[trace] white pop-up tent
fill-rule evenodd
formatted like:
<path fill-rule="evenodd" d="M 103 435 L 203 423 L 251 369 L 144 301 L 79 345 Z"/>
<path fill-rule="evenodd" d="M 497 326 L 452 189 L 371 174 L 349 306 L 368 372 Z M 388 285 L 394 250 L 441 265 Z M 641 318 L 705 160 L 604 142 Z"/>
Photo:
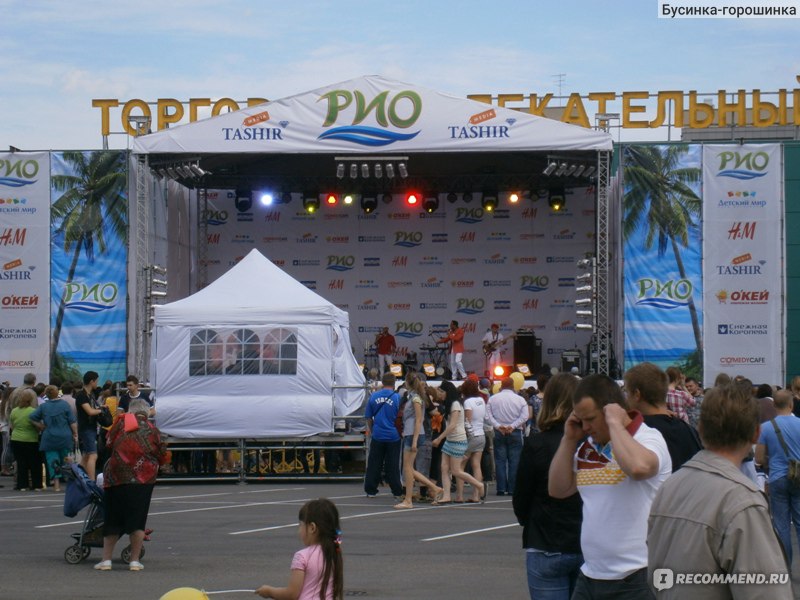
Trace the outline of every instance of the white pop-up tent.
<path fill-rule="evenodd" d="M 332 416 L 349 414 L 359 407 L 363 398 L 364 378 L 353 355 L 348 332 L 349 315 L 289 276 L 254 249 L 235 266 L 203 290 L 179 301 L 156 307 L 153 334 L 153 361 L 151 371 L 158 394 L 157 424 L 164 433 L 181 438 L 273 438 L 301 437 L 332 431 Z"/>

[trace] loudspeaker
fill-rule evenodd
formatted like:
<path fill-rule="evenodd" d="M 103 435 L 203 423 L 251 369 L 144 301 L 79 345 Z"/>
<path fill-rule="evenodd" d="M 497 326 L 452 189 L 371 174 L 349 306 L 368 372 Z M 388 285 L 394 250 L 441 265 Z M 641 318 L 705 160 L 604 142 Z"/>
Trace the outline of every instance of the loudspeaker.
<path fill-rule="evenodd" d="M 531 372 L 535 375 L 541 369 L 542 361 L 542 341 L 535 336 L 532 332 L 525 331 L 523 332 L 518 332 L 514 340 L 513 350 L 514 356 L 514 364 L 518 364 L 523 363 L 527 364 Z"/>

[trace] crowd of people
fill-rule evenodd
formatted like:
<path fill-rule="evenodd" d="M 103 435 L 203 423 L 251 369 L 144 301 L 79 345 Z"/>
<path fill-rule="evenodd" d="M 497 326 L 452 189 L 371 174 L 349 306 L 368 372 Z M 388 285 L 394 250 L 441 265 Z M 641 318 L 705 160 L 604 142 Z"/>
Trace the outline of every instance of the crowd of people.
<path fill-rule="evenodd" d="M 719 377 L 714 386 L 704 390 L 696 379 L 686 379 L 676 367 L 664 370 L 648 362 L 630 368 L 620 383 L 602 375 L 542 374 L 535 389 L 524 389 L 510 376 L 489 389 L 489 382 L 470 375 L 459 388 L 447 380 L 435 387 L 425 385 L 424 375 L 411 371 L 399 386 L 394 375 L 386 373 L 366 406 L 369 447 L 364 490 L 368 497 L 375 497 L 383 480 L 397 499 L 396 509 L 409 509 L 419 500 L 439 505 L 454 502 L 483 502 L 490 478 L 496 482 L 496 495 L 511 495 L 514 511 L 522 528 L 530 598 L 653 598 L 657 589 L 660 597 L 706 597 L 791 598 L 791 522 L 800 527 L 800 463 L 797 467 L 798 484 L 792 481 L 793 461 L 800 460 L 800 420 L 791 412 L 800 408 L 800 377 L 789 390 L 771 390 L 742 378 Z M 677 574 L 701 574 L 708 585 L 690 588 Z M 473 493 L 465 497 L 464 484 L 468 482 Z M 485 448 L 489 450 L 491 469 L 487 467 Z"/>
<path fill-rule="evenodd" d="M 48 488 L 56 492 L 62 492 L 61 479 L 71 463 L 78 462 L 88 479 L 103 485 L 103 558 L 94 568 L 101 571 L 111 570 L 111 555 L 121 534 L 130 535 L 131 547 L 129 570 L 140 571 L 145 567 L 140 561 L 151 497 L 160 468 L 169 458 L 166 444 L 157 428 L 149 421 L 155 412 L 153 396 L 140 389 L 138 377 L 130 374 L 124 383 L 107 382 L 98 387 L 99 373 L 87 370 L 80 383 L 53 381 L 48 385 L 37 383 L 35 374 L 29 373 L 24 376 L 22 385 L 15 388 L 5 383 L 0 411 L 3 436 L 2 473 L 10 477 L 15 470 L 17 491 L 42 491 Z M 98 453 L 100 467 L 103 477 L 98 477 Z"/>

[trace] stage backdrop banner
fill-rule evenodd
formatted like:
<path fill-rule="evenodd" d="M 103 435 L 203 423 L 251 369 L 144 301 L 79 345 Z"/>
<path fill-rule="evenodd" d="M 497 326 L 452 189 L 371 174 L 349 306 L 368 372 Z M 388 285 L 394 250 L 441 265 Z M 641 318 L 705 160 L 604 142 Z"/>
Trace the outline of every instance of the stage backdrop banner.
<path fill-rule="evenodd" d="M 52 372 L 63 377 L 78 377 L 88 370 L 98 371 L 101 380 L 124 380 L 126 373 L 127 272 L 121 265 L 127 265 L 127 170 L 126 153 L 118 151 L 52 153 L 51 207 L 53 232 L 51 245 L 52 259 Z"/>
<path fill-rule="evenodd" d="M 350 315 L 350 334 L 357 359 L 370 366 L 377 363 L 372 345 L 382 326 L 388 326 L 398 345 L 397 361 L 404 361 L 408 353 L 415 353 L 419 367 L 433 358 L 447 363 L 447 358 L 424 349 L 435 345 L 454 318 L 465 330 L 465 369 L 482 374 L 486 366 L 480 339 L 496 321 L 505 337 L 519 329 L 532 330 L 542 341 L 542 361 L 558 367 L 563 350 L 585 349 L 590 335 L 576 329 L 575 300 L 576 261 L 594 250 L 595 189 L 579 188 L 568 191 L 564 210 L 556 213 L 549 208 L 546 196 L 523 200 L 515 206 L 502 201 L 494 212 L 486 212 L 479 202 L 450 204 L 442 198 L 438 210 L 431 213 L 407 205 L 402 195 L 395 195 L 389 204 L 381 202 L 373 213 L 365 214 L 356 202 L 352 205 L 323 206 L 314 214 L 307 214 L 298 198 L 287 204 L 261 206 L 256 195 L 237 198 L 234 191 L 209 190 L 206 219 L 208 234 L 209 280 L 219 277 L 253 248 L 257 248 L 275 264 Z M 508 366 L 514 362 L 512 342 L 503 347 L 502 362 Z"/>
<path fill-rule="evenodd" d="M 663 368 L 673 365 L 695 365 L 699 371 L 702 344 L 701 223 L 700 181 L 701 177 L 700 145 L 631 145 L 623 149 L 624 196 L 623 237 L 625 266 L 624 275 L 625 369 L 641 362 L 652 362 Z"/>
<path fill-rule="evenodd" d="M 50 235 L 49 206 L 49 161 L 47 153 L 0 153 L 0 279 L 0 381 L 8 381 L 15 386 L 21 385 L 25 373 L 33 372 L 39 381 L 47 381 L 49 372 L 50 327 L 49 322 L 49 239 Z"/>
<path fill-rule="evenodd" d="M 722 371 L 732 376 L 743 375 L 755 383 L 782 384 L 783 380 L 783 256 L 783 216 L 781 147 L 777 144 L 704 145 L 704 167 L 703 180 L 706 200 L 704 208 L 704 266 L 705 302 L 710 311 L 704 327 L 705 352 L 704 369 L 708 380 Z"/>

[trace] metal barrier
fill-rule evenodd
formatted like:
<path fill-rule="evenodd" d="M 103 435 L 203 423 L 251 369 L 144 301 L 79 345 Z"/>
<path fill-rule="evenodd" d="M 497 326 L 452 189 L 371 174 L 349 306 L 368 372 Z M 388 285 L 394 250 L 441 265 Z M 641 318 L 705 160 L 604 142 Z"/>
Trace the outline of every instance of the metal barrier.
<path fill-rule="evenodd" d="M 361 433 L 331 433 L 302 438 L 270 439 L 204 440 L 184 440 L 168 438 L 167 443 L 173 457 L 170 465 L 162 469 L 158 479 L 174 481 L 234 481 L 238 482 L 311 479 L 316 480 L 360 480 L 364 478 L 365 458 L 365 435 Z"/>

